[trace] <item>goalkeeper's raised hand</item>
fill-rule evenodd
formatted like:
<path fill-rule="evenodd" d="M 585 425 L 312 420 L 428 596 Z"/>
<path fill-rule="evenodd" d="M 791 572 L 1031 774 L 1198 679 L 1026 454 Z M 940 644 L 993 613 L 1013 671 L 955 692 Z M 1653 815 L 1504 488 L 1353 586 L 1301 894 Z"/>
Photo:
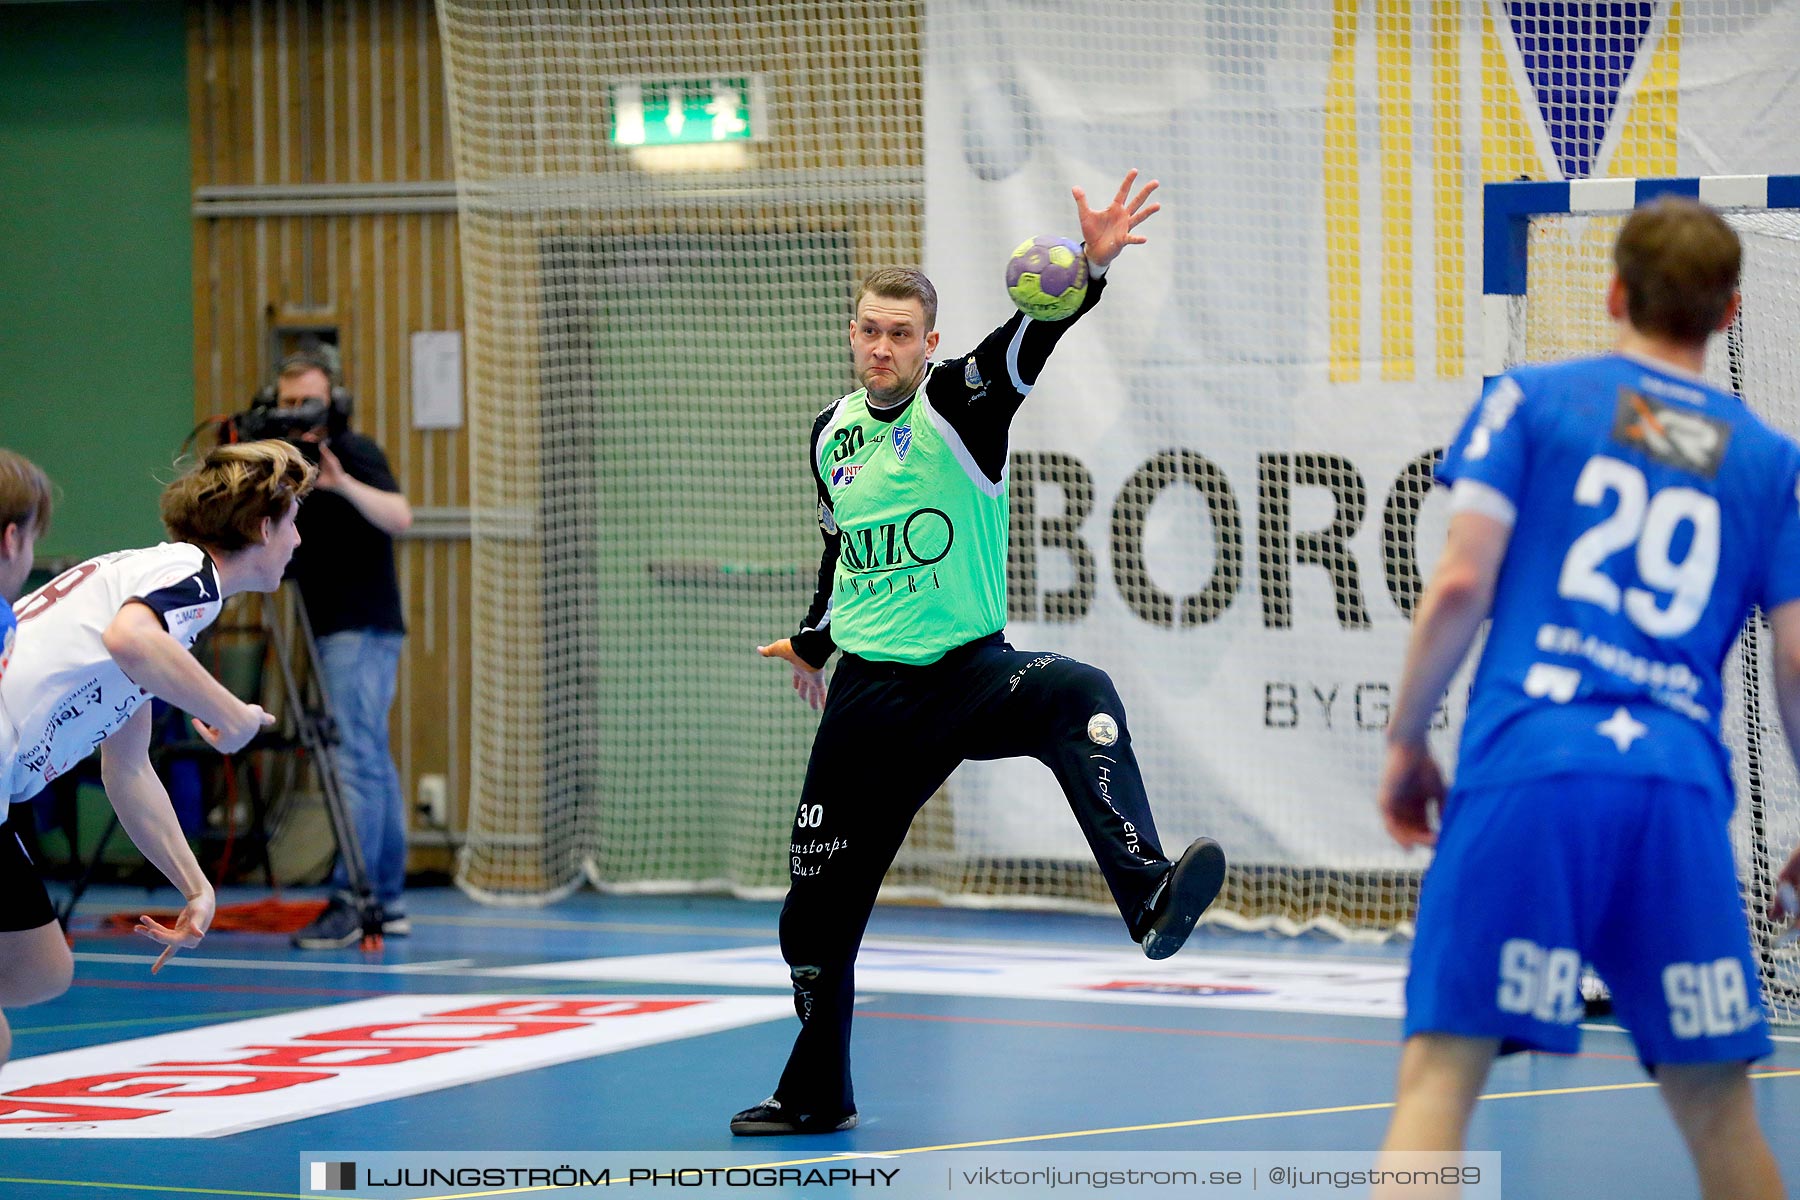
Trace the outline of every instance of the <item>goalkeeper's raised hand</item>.
<path fill-rule="evenodd" d="M 1161 209 L 1159 203 L 1145 203 L 1159 185 L 1157 180 L 1150 181 L 1133 198 L 1129 192 L 1139 174 L 1135 168 L 1127 173 L 1110 205 L 1098 211 L 1089 209 L 1085 192 L 1080 186 L 1071 189 L 1077 206 L 1085 253 L 1090 266 L 1104 268 L 1129 244 L 1144 244 L 1148 239 L 1134 232 L 1137 226 Z"/>

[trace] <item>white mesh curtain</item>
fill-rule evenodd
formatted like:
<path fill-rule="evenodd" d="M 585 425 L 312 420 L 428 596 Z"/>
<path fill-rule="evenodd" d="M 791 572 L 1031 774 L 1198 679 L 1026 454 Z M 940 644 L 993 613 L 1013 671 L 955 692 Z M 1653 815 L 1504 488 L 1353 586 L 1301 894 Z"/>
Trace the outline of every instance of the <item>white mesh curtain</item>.
<path fill-rule="evenodd" d="M 877 263 L 919 259 L 920 149 L 919 4 L 445 3 L 439 9 L 447 58 L 466 280 L 474 522 L 475 737 L 470 827 L 458 880 L 481 897 L 541 902 L 581 883 L 778 890 L 785 882 L 784 841 L 813 721 L 753 645 L 790 632 L 809 599 L 819 550 L 804 454 L 812 414 L 852 386 L 842 340 L 853 279 Z M 731 139 L 747 116 L 752 140 Z"/>

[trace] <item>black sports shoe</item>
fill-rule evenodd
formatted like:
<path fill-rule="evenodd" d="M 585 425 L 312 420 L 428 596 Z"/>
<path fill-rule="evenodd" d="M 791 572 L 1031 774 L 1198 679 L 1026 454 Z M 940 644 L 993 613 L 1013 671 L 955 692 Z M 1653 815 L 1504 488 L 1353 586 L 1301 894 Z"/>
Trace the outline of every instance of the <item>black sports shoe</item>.
<path fill-rule="evenodd" d="M 1141 940 L 1143 951 L 1152 961 L 1168 958 L 1181 948 L 1200 916 L 1217 896 L 1224 883 L 1226 864 L 1222 848 L 1211 839 L 1202 837 L 1194 841 L 1170 870 L 1150 904 L 1152 919 Z"/>
<path fill-rule="evenodd" d="M 786 1110 L 772 1095 L 758 1105 L 739 1112 L 731 1118 L 730 1127 L 732 1134 L 742 1136 L 757 1136 L 828 1133 L 851 1130 L 858 1125 L 858 1115 L 854 1111 L 839 1117 L 823 1116 Z"/>
<path fill-rule="evenodd" d="M 347 893 L 335 893 L 324 910 L 310 923 L 292 935 L 291 944 L 296 948 L 308 950 L 339 949 L 359 944 L 363 936 L 361 920 L 355 905 Z"/>

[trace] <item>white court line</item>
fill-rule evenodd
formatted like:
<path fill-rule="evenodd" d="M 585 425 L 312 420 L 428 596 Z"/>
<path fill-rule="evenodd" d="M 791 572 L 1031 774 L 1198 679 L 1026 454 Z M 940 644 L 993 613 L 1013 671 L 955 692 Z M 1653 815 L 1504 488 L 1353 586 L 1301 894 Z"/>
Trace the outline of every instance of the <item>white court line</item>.
<path fill-rule="evenodd" d="M 1578 1027 L 1584 1031 L 1620 1034 L 1629 1036 L 1629 1031 L 1621 1026 L 1587 1023 L 1581 1023 Z M 1787 1043 L 1800 1044 L 1800 1036 L 1792 1036 L 1771 1034 L 1771 1040 L 1780 1043 Z"/>
<path fill-rule="evenodd" d="M 305 972 L 353 972 L 383 974 L 400 974 L 445 972 L 473 966 L 477 960 L 466 958 L 409 963 L 385 964 L 342 963 L 321 961 L 299 962 L 280 960 L 241 960 L 197 957 L 189 958 L 176 957 L 165 963 L 166 967 L 239 969 Z M 113 963 L 131 963 L 151 961 L 148 955 L 107 954 L 90 952 L 77 952 L 73 956 L 76 960 Z"/>

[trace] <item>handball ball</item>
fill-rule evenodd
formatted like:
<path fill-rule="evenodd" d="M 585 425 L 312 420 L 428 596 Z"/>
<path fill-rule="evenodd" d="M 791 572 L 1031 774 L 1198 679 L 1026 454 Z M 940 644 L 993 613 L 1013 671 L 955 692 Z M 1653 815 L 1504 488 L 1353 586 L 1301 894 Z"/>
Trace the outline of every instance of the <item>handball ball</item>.
<path fill-rule="evenodd" d="M 1048 321 L 1063 320 L 1074 314 L 1084 301 L 1088 284 L 1088 268 L 1080 245 L 1066 239 L 1044 236 L 1025 241 L 1013 252 L 1007 270 L 1006 280 L 1009 296 L 1019 309 L 1033 319 Z"/>

